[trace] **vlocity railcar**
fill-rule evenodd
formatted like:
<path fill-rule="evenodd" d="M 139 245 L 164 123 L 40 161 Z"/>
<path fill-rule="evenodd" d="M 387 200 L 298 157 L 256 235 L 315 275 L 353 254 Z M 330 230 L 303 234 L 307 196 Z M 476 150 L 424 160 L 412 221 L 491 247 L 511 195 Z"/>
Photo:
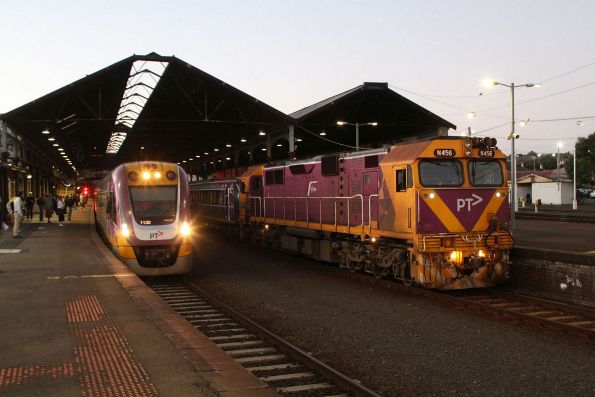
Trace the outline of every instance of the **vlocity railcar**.
<path fill-rule="evenodd" d="M 121 164 L 98 183 L 98 194 L 95 201 L 95 219 L 97 228 L 113 251 L 135 273 L 142 276 L 154 276 L 189 273 L 192 265 L 192 253 L 188 183 L 185 171 L 175 164 L 162 162 L 144 161 Z"/>
<path fill-rule="evenodd" d="M 508 230 L 509 208 L 505 156 L 496 146 L 496 139 L 442 137 L 429 140 L 405 143 L 379 149 L 323 155 L 309 159 L 252 167 L 236 179 L 193 183 L 190 188 L 194 207 L 203 219 L 220 222 L 236 228 L 242 233 L 269 245 L 305 254 L 319 260 L 339 263 L 340 267 L 364 271 L 380 276 L 390 275 L 406 284 L 416 284 L 426 288 L 455 289 L 492 286 L 507 279 L 512 236 Z"/>

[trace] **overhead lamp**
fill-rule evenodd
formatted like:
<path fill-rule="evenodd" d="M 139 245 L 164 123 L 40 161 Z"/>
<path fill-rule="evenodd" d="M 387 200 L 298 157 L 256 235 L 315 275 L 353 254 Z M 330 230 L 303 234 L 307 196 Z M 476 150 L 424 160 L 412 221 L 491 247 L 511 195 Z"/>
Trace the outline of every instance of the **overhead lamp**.
<path fill-rule="evenodd" d="M 224 158 L 228 161 L 229 161 L 232 159 L 229 157 Z"/>
<path fill-rule="evenodd" d="M 60 145 L 56 143 L 55 143 L 51 146 L 57 147 Z"/>
<path fill-rule="evenodd" d="M 228 148 L 231 148 L 232 146 L 232 145 L 228 143 L 227 145 L 226 143 L 226 147 Z"/>
<path fill-rule="evenodd" d="M 216 152 L 217 152 L 220 150 L 217 148 L 212 149 Z"/>
<path fill-rule="evenodd" d="M 469 118 L 470 119 L 475 118 L 476 114 L 475 112 L 468 112 L 467 114 L 467 118 Z"/>
<path fill-rule="evenodd" d="M 51 137 L 50 138 L 49 136 L 48 141 L 55 141 L 55 138 Z"/>
<path fill-rule="evenodd" d="M 194 156 L 197 158 L 198 158 L 202 157 L 199 155 Z"/>
<path fill-rule="evenodd" d="M 267 148 L 261 148 L 262 151 L 267 151 Z"/>
<path fill-rule="evenodd" d="M 50 132 L 47 128 L 43 130 L 42 133 L 42 134 L 47 135 L 51 134 L 50 133 Z"/>
<path fill-rule="evenodd" d="M 275 145 L 278 147 L 282 147 L 283 145 L 279 143 L 280 144 Z"/>
<path fill-rule="evenodd" d="M 247 141 L 245 138 L 241 138 L 241 142 L 244 143 L 248 142 Z"/>
<path fill-rule="evenodd" d="M 209 155 L 209 152 L 204 152 L 205 155 Z"/>
<path fill-rule="evenodd" d="M 63 150 L 64 152 L 64 149 L 59 147 L 57 150 L 62 152 Z"/>
<path fill-rule="evenodd" d="M 259 132 L 259 136 L 265 136 L 266 134 L 264 131 L 260 130 Z"/>
<path fill-rule="evenodd" d="M 302 139 L 301 138 L 297 138 L 296 141 L 297 142 L 302 142 Z"/>
<path fill-rule="evenodd" d="M 186 160 L 183 160 L 182 163 L 186 163 Z"/>
<path fill-rule="evenodd" d="M 321 136 L 326 136 L 326 132 L 324 131 L 323 131 L 318 134 Z"/>
<path fill-rule="evenodd" d="M 222 160 L 220 159 L 218 159 L 218 162 L 222 162 Z"/>

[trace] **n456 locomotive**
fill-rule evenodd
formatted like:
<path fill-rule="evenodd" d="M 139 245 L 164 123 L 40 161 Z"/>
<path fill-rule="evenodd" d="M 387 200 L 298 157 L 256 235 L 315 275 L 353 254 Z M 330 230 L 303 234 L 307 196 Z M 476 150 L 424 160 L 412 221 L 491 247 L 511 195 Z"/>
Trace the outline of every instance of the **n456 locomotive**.
<path fill-rule="evenodd" d="M 512 237 L 507 228 L 509 210 L 505 155 L 497 149 L 495 139 L 443 137 L 371 150 L 324 155 L 308 159 L 253 167 L 235 179 L 192 183 L 190 187 L 194 208 L 202 218 L 232 225 L 243 234 L 275 247 L 300 252 L 319 260 L 339 263 L 340 267 L 369 272 L 377 276 L 391 275 L 407 284 L 416 284 L 426 288 L 447 289 L 475 288 L 495 285 L 508 277 L 509 250 L 512 246 Z"/>
<path fill-rule="evenodd" d="M 116 255 L 138 275 L 151 276 L 188 273 L 192 268 L 192 245 L 190 239 L 190 216 L 188 182 L 185 171 L 176 164 L 152 161 L 145 161 L 122 164 L 109 173 L 98 185 L 98 195 L 95 201 L 95 214 L 96 226 Z"/>

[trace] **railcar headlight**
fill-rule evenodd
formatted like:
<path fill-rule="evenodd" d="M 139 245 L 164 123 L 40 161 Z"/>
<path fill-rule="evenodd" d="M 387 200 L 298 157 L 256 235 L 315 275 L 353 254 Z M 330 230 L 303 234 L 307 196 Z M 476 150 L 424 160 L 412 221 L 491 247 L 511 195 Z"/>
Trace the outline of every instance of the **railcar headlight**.
<path fill-rule="evenodd" d="M 125 223 L 123 223 L 121 229 L 121 233 L 123 237 L 129 237 L 130 233 L 129 228 L 128 230 L 128 225 Z"/>
<path fill-rule="evenodd" d="M 434 193 L 430 193 L 429 196 L 430 199 L 434 199 L 435 198 L 435 194 Z"/>
<path fill-rule="evenodd" d="M 184 221 L 180 229 L 180 234 L 183 236 L 188 236 L 190 233 L 190 227 L 187 221 Z"/>
<path fill-rule="evenodd" d="M 478 257 L 483 258 L 485 257 L 485 253 L 484 251 L 480 249 L 478 252 Z"/>
<path fill-rule="evenodd" d="M 160 172 L 154 172 L 153 177 L 156 179 L 160 179 L 161 177 L 161 176 Z"/>
<path fill-rule="evenodd" d="M 450 255 L 450 258 L 453 263 L 460 264 L 462 263 L 463 257 L 462 251 L 452 251 Z"/>
<path fill-rule="evenodd" d="M 146 172 L 143 172 L 143 179 L 145 180 L 149 180 L 151 176 L 149 172 L 148 171 L 144 171 Z"/>
<path fill-rule="evenodd" d="M 502 195 L 500 192 L 496 192 L 496 197 L 500 198 Z"/>

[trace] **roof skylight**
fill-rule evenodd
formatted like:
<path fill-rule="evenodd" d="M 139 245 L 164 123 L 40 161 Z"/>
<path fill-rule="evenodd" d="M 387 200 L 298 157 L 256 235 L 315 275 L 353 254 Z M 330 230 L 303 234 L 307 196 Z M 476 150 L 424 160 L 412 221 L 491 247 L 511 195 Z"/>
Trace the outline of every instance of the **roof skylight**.
<path fill-rule="evenodd" d="M 114 154 L 118 152 L 127 135 L 127 130 L 132 129 L 135 123 L 168 65 L 168 62 L 142 61 L 135 61 L 132 65 L 129 76 L 117 116 L 115 122 L 114 131 L 111 136 L 107 146 L 106 153 Z"/>

